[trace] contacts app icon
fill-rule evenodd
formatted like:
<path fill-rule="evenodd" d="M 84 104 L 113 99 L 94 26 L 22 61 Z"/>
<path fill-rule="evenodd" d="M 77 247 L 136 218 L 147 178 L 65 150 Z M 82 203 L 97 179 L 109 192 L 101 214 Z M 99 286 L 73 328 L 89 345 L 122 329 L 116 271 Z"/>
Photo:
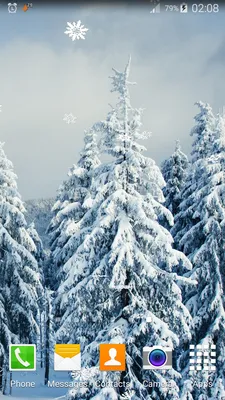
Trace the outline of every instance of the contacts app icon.
<path fill-rule="evenodd" d="M 125 364 L 125 345 L 123 344 L 115 344 L 111 343 L 109 344 L 101 344 L 100 347 L 100 370 L 103 371 L 119 371 L 117 370 L 123 371 L 126 369 Z"/>

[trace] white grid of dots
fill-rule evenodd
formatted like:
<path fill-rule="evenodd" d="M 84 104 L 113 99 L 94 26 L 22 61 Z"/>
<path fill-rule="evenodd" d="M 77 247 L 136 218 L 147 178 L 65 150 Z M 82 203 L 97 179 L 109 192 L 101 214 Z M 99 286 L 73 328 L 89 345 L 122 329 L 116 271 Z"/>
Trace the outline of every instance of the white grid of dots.
<path fill-rule="evenodd" d="M 216 347 L 213 343 L 212 345 L 190 345 L 189 348 L 190 363 L 189 370 L 193 372 L 194 371 L 215 371 L 216 369 Z"/>

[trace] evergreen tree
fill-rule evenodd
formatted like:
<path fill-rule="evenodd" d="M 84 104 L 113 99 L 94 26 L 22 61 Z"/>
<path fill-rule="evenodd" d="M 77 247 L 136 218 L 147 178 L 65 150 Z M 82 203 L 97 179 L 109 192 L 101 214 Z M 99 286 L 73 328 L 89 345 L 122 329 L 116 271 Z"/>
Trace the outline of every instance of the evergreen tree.
<path fill-rule="evenodd" d="M 32 254 L 33 254 L 35 258 L 38 262 L 39 267 L 42 267 L 42 265 L 44 261 L 44 250 L 43 246 L 42 241 L 39 236 L 37 230 L 36 230 L 34 222 L 32 222 L 28 227 L 27 231 L 29 235 L 33 241 L 35 245 L 35 246 L 32 250 Z M 43 272 L 42 270 L 41 272 Z"/>
<path fill-rule="evenodd" d="M 188 161 L 187 157 L 181 150 L 180 146 L 179 141 L 176 141 L 176 145 L 175 150 L 171 157 L 164 161 L 162 165 L 162 173 L 166 183 L 166 186 L 163 191 L 166 200 L 164 206 L 169 209 L 174 216 L 177 214 L 180 201 L 180 193 L 182 188 L 183 188 L 187 173 Z"/>
<path fill-rule="evenodd" d="M 211 107 L 208 103 L 204 103 L 200 101 L 195 104 L 200 108 L 200 112 L 195 117 L 196 124 L 191 132 L 191 136 L 195 137 L 192 148 L 192 162 L 194 163 L 200 159 L 204 159 L 212 154 L 212 148 L 214 143 L 215 137 L 216 119 L 214 115 Z"/>
<path fill-rule="evenodd" d="M 39 236 L 35 226 L 34 221 L 29 225 L 27 230 L 35 245 L 35 247 L 32 251 L 32 254 L 35 258 L 37 260 L 40 274 L 41 275 L 44 288 L 44 292 L 39 300 L 40 306 L 38 314 L 38 318 L 39 332 L 36 343 L 37 353 L 37 363 L 39 362 L 42 369 L 44 360 L 45 338 L 45 333 L 46 329 L 44 325 L 46 321 L 46 293 L 47 289 L 44 287 L 46 286 L 44 273 L 45 273 L 46 264 L 48 263 L 49 257 L 47 251 L 43 247 L 42 241 Z"/>
<path fill-rule="evenodd" d="M 193 333 L 192 343 L 207 345 L 216 344 L 218 350 L 221 355 L 217 359 L 217 366 L 216 371 L 200 372 L 194 377 L 195 381 L 206 383 L 205 389 L 194 386 L 193 393 L 194 399 L 204 398 L 221 400 L 224 395 L 224 383 L 222 378 L 225 372 L 224 354 L 225 332 L 224 289 L 224 270 L 223 272 L 225 238 L 224 234 L 225 212 L 224 187 L 225 177 L 224 172 L 225 138 L 224 121 L 219 120 L 217 132 L 213 131 L 217 140 L 212 141 L 212 135 L 208 135 L 209 129 L 203 129 L 201 138 L 200 131 L 196 129 L 197 137 L 193 144 L 192 180 L 182 193 L 183 200 L 180 205 L 180 213 L 177 214 L 172 232 L 179 249 L 187 255 L 193 264 L 192 279 L 199 281 L 196 289 L 186 293 L 186 304 L 193 317 L 192 329 Z M 213 382 L 212 387 L 207 387 L 208 382 Z M 202 150 L 203 143 L 207 151 Z"/>
<path fill-rule="evenodd" d="M 88 204 L 84 204 L 85 198 L 89 196 L 89 192 L 92 180 L 93 171 L 100 163 L 98 156 L 98 150 L 95 133 L 92 129 L 84 133 L 84 146 L 83 150 L 80 154 L 80 158 L 77 165 L 73 165 L 68 174 L 68 179 L 61 185 L 55 205 L 53 207 L 53 217 L 49 226 L 48 231 L 50 235 L 51 255 L 49 265 L 48 267 L 53 269 L 52 273 L 47 273 L 51 276 L 47 278 L 50 287 L 55 290 L 58 286 L 63 277 L 61 269 L 61 265 L 64 265 L 67 260 L 74 251 L 69 244 L 65 250 L 64 248 L 70 238 L 79 228 L 78 224 L 85 212 Z"/>
<path fill-rule="evenodd" d="M 42 295 L 42 289 L 41 278 L 37 262 L 33 255 L 36 251 L 34 242 L 29 234 L 24 216 L 25 210 L 17 189 L 16 176 L 13 171 L 13 165 L 7 158 L 3 149 L 3 144 L 0 144 L 0 261 L 0 335 L 0 369 L 8 364 L 7 359 L 9 343 L 35 343 L 38 331 L 38 313 L 39 309 L 38 300 Z"/>
<path fill-rule="evenodd" d="M 101 145 L 104 151 L 115 160 L 97 168 L 92 188 L 92 207 L 84 216 L 81 222 L 82 243 L 71 258 L 65 263 L 66 281 L 60 285 L 58 293 L 61 297 L 60 307 L 64 312 L 57 335 L 58 341 L 79 342 L 82 346 L 83 365 L 90 368 L 90 384 L 88 388 L 79 389 L 70 393 L 70 399 L 117 399 L 128 396 L 126 386 L 133 394 L 132 400 L 143 398 L 147 400 L 178 399 L 178 386 L 179 374 L 173 369 L 160 373 L 156 370 L 149 370 L 147 375 L 142 370 L 142 348 L 147 345 L 151 346 L 155 345 L 168 346 L 175 349 L 179 346 L 179 336 L 183 342 L 190 339 L 189 327 L 190 315 L 182 303 L 181 292 L 177 283 L 181 278 L 175 272 L 177 265 L 182 264 L 190 269 L 191 265 L 185 256 L 172 248 L 173 239 L 168 231 L 159 224 L 158 219 L 160 214 L 166 214 L 168 219 L 173 219 L 171 214 L 161 203 L 165 200 L 161 189 L 164 185 L 164 180 L 155 162 L 141 154 L 146 148 L 137 142 L 148 137 L 146 133 L 140 132 L 142 111 L 131 107 L 128 89 L 130 64 L 130 60 L 123 73 L 114 70 L 115 74 L 112 78 L 113 90 L 119 94 L 119 102 L 108 115 L 107 119 L 94 126 L 102 135 Z M 126 343 L 126 351 L 127 371 L 108 373 L 98 371 L 99 343 Z M 146 388 L 143 384 L 144 377 L 153 382 L 158 382 L 158 387 Z M 96 381 L 108 381 L 108 387 L 96 387 Z M 116 380 L 121 383 L 121 387 L 115 387 L 112 383 Z M 165 384 L 168 377 L 172 383 L 168 389 Z M 91 230 L 84 230 L 92 220 Z M 147 318 L 151 318 L 151 323 L 147 323 Z"/>
<path fill-rule="evenodd" d="M 181 248 L 180 240 L 185 237 L 185 233 L 190 231 L 193 226 L 198 224 L 199 220 L 197 213 L 195 213 L 195 205 L 192 198 L 198 190 L 198 182 L 202 180 L 202 170 L 205 164 L 207 164 L 207 159 L 212 155 L 216 137 L 215 130 L 216 120 L 209 105 L 202 102 L 195 103 L 200 109 L 200 113 L 195 116 L 196 124 L 191 131 L 191 136 L 194 136 L 194 140 L 192 146 L 192 156 L 184 187 L 181 191 L 180 198 L 184 200 L 180 203 L 180 211 L 176 217 L 175 215 L 175 225 L 172 229 L 172 234 L 174 238 L 176 247 Z M 204 240 L 201 229 L 198 233 L 197 237 L 192 237 L 192 240 L 195 244 L 187 242 L 185 245 L 185 253 L 187 255 L 191 254 L 191 249 L 198 248 Z"/>

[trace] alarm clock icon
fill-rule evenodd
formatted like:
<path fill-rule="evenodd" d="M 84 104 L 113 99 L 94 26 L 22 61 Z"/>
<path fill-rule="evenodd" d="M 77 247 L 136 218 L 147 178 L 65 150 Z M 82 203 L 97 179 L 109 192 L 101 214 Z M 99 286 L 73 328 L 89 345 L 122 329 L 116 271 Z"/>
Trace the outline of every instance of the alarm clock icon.
<path fill-rule="evenodd" d="M 17 3 L 8 3 L 8 12 L 11 13 L 16 13 L 17 9 Z"/>

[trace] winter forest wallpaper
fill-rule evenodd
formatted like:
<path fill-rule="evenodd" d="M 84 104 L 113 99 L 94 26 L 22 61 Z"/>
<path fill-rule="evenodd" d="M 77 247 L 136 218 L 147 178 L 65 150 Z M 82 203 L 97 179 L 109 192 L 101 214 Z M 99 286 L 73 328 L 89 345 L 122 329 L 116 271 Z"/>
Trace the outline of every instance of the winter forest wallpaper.
<path fill-rule="evenodd" d="M 225 400 L 225 153 L 224 8 L 215 5 L 212 13 L 169 13 L 161 4 L 161 13 L 151 13 L 150 4 L 136 6 L 127 4 L 47 5 L 10 3 L 0 7 L 0 276 L 0 400 L 31 400 Z"/>

